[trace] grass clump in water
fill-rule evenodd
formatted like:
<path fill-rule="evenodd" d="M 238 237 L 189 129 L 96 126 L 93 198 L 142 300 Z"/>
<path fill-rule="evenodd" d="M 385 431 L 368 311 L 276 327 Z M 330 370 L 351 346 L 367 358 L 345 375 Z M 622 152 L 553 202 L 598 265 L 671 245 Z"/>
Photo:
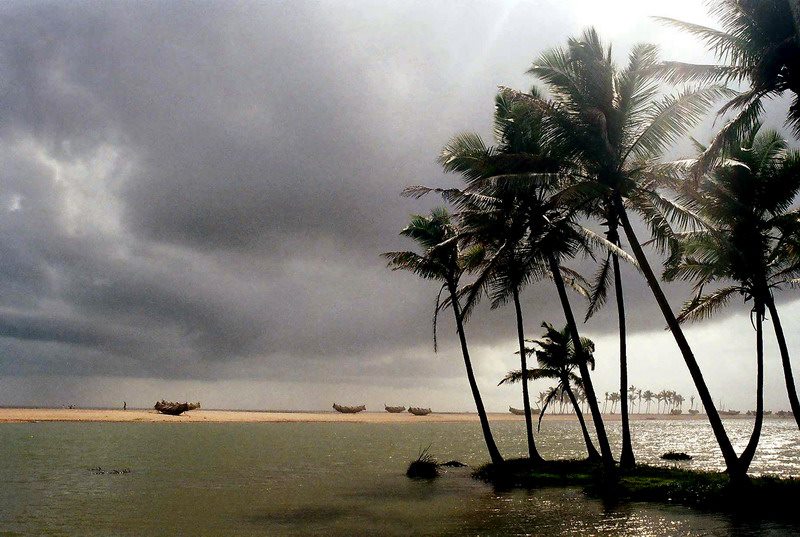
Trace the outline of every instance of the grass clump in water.
<path fill-rule="evenodd" d="M 440 475 L 438 461 L 429 452 L 430 445 L 420 452 L 418 458 L 410 463 L 406 473 L 407 477 L 417 479 L 432 479 L 437 477 Z"/>

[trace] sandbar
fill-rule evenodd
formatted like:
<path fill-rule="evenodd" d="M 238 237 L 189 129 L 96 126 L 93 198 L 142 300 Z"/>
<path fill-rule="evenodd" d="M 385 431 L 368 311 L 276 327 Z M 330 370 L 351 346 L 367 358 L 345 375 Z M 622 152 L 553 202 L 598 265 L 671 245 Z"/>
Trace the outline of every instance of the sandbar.
<path fill-rule="evenodd" d="M 133 409 L 29 408 L 0 408 L 0 423 L 21 422 L 144 422 L 189 423 L 205 422 L 214 423 L 241 422 L 331 422 L 354 423 L 409 423 L 442 422 L 470 422 L 479 420 L 476 413 L 440 413 L 434 412 L 426 416 L 416 416 L 406 412 L 397 414 L 385 412 L 362 412 L 355 414 L 343 414 L 331 411 L 253 411 L 231 410 L 209 410 L 201 409 L 190 411 L 179 416 L 173 416 L 161 414 L 152 409 Z M 686 414 L 676 415 L 662 414 L 631 414 L 631 420 L 706 420 L 705 414 L 690 415 Z M 489 413 L 489 421 L 522 421 L 524 417 L 507 413 Z M 575 420 L 574 414 L 547 414 L 543 420 Z M 604 414 L 604 421 L 619 421 L 620 414 Z M 726 419 L 752 418 L 741 414 L 740 416 L 725 416 Z"/>

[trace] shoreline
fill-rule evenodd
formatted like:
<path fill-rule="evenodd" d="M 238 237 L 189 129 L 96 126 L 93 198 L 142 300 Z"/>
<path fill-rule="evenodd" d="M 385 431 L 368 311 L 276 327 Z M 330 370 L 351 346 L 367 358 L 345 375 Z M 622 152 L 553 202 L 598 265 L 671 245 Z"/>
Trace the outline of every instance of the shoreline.
<path fill-rule="evenodd" d="M 344 414 L 331 411 L 269 411 L 247 410 L 193 410 L 179 416 L 173 416 L 161 414 L 152 409 L 98 409 L 26 408 L 0 407 L 0 423 L 51 422 L 115 422 L 160 423 L 164 422 L 185 423 L 388 423 L 411 423 L 424 422 L 429 423 L 478 422 L 477 413 L 432 413 L 426 416 L 415 416 L 406 412 L 397 414 L 367 411 L 355 414 Z M 706 420 L 706 414 L 689 415 L 653 414 L 630 414 L 631 421 L 665 420 L 671 421 Z M 488 413 L 489 421 L 524 421 L 524 417 L 507 413 Z M 547 414 L 542 421 L 576 421 L 575 414 Z M 609 422 L 620 421 L 620 414 L 603 414 L 603 420 Z M 753 419 L 751 415 L 724 416 L 724 419 Z M 766 419 L 782 419 L 775 417 L 770 417 Z"/>

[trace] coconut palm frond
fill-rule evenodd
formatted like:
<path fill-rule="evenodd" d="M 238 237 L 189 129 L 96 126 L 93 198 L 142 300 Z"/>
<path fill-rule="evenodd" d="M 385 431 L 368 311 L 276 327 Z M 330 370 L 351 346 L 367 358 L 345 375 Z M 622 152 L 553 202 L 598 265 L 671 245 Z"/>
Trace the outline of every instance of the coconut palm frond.
<path fill-rule="evenodd" d="M 479 178 L 485 175 L 487 158 L 493 154 L 493 149 L 489 148 L 478 134 L 469 132 L 456 135 L 443 148 L 437 160 L 446 172 L 463 174 L 473 178 Z"/>
<path fill-rule="evenodd" d="M 682 21 L 666 17 L 661 17 L 655 16 L 654 19 L 666 25 L 674 27 L 691 34 L 701 39 L 714 54 L 721 60 L 729 60 L 731 64 L 737 65 L 747 59 L 747 55 L 746 51 L 750 48 L 748 42 L 743 37 L 727 32 L 700 25 Z M 676 83 L 680 83 L 679 80 L 669 82 Z"/>
<path fill-rule="evenodd" d="M 690 87 L 674 95 L 667 96 L 658 101 L 653 103 L 646 117 L 642 121 L 643 127 L 624 155 L 623 162 L 631 154 L 640 159 L 646 159 L 659 156 L 680 136 L 685 134 L 700 121 L 714 103 L 724 96 L 730 96 L 733 92 L 723 86 L 709 86 L 707 87 Z"/>
<path fill-rule="evenodd" d="M 545 399 L 540 412 L 537 425 L 537 431 L 540 431 L 541 423 L 547 409 L 550 404 L 559 394 L 559 387 L 551 388 Z"/>
<path fill-rule="evenodd" d="M 591 230 L 585 227 L 576 225 L 575 228 L 578 234 L 585 238 L 589 243 L 613 255 L 615 255 L 638 269 L 639 267 L 638 262 L 629 254 L 625 250 Z"/>
<path fill-rule="evenodd" d="M 728 65 L 704 64 L 695 64 L 673 61 L 665 61 L 655 71 L 657 76 L 672 84 L 684 84 L 691 83 L 704 85 L 718 83 L 725 84 L 740 83 L 749 77 L 751 71 L 744 67 Z"/>
<path fill-rule="evenodd" d="M 590 288 L 589 297 L 589 303 L 585 317 L 584 322 L 588 321 L 605 303 L 607 295 L 607 290 L 611 282 L 611 254 L 608 254 L 606 258 L 596 273 L 592 284 Z"/>
<path fill-rule="evenodd" d="M 735 286 L 730 286 L 715 291 L 706 295 L 698 295 L 683 305 L 677 317 L 678 322 L 693 321 L 697 321 L 709 318 L 720 308 L 726 305 L 730 300 L 734 294 L 742 292 L 741 287 Z"/>
<path fill-rule="evenodd" d="M 413 252 L 388 252 L 381 255 L 388 260 L 388 266 L 393 270 L 407 270 L 425 279 L 439 279 L 442 275 L 443 269 L 438 263 Z"/>

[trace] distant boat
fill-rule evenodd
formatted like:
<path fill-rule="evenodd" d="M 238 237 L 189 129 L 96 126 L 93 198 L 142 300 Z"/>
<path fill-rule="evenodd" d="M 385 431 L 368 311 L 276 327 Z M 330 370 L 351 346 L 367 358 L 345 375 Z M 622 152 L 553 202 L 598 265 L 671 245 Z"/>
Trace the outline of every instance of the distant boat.
<path fill-rule="evenodd" d="M 417 416 L 422 416 L 427 415 L 431 413 L 431 409 L 429 408 L 414 407 L 410 407 L 407 411 Z"/>
<path fill-rule="evenodd" d="M 508 411 L 515 415 L 523 415 L 525 414 L 524 409 L 518 409 L 510 406 Z M 531 409 L 531 414 L 533 415 L 537 415 L 540 413 L 540 409 L 536 408 L 538 409 Z"/>
<path fill-rule="evenodd" d="M 367 410 L 365 405 L 353 406 L 345 406 L 334 403 L 333 408 L 337 411 L 341 413 L 356 413 Z"/>
<path fill-rule="evenodd" d="M 739 415 L 741 411 L 735 410 L 723 410 L 719 411 L 719 414 L 726 416 L 730 416 Z"/>
<path fill-rule="evenodd" d="M 154 408 L 160 413 L 170 415 L 179 415 L 190 410 L 200 408 L 200 403 L 191 403 L 183 402 L 185 403 L 169 402 L 165 400 L 161 400 L 154 405 Z"/>
<path fill-rule="evenodd" d="M 407 409 L 403 406 L 387 406 L 385 403 L 385 410 L 390 413 L 400 413 L 405 411 Z"/>

